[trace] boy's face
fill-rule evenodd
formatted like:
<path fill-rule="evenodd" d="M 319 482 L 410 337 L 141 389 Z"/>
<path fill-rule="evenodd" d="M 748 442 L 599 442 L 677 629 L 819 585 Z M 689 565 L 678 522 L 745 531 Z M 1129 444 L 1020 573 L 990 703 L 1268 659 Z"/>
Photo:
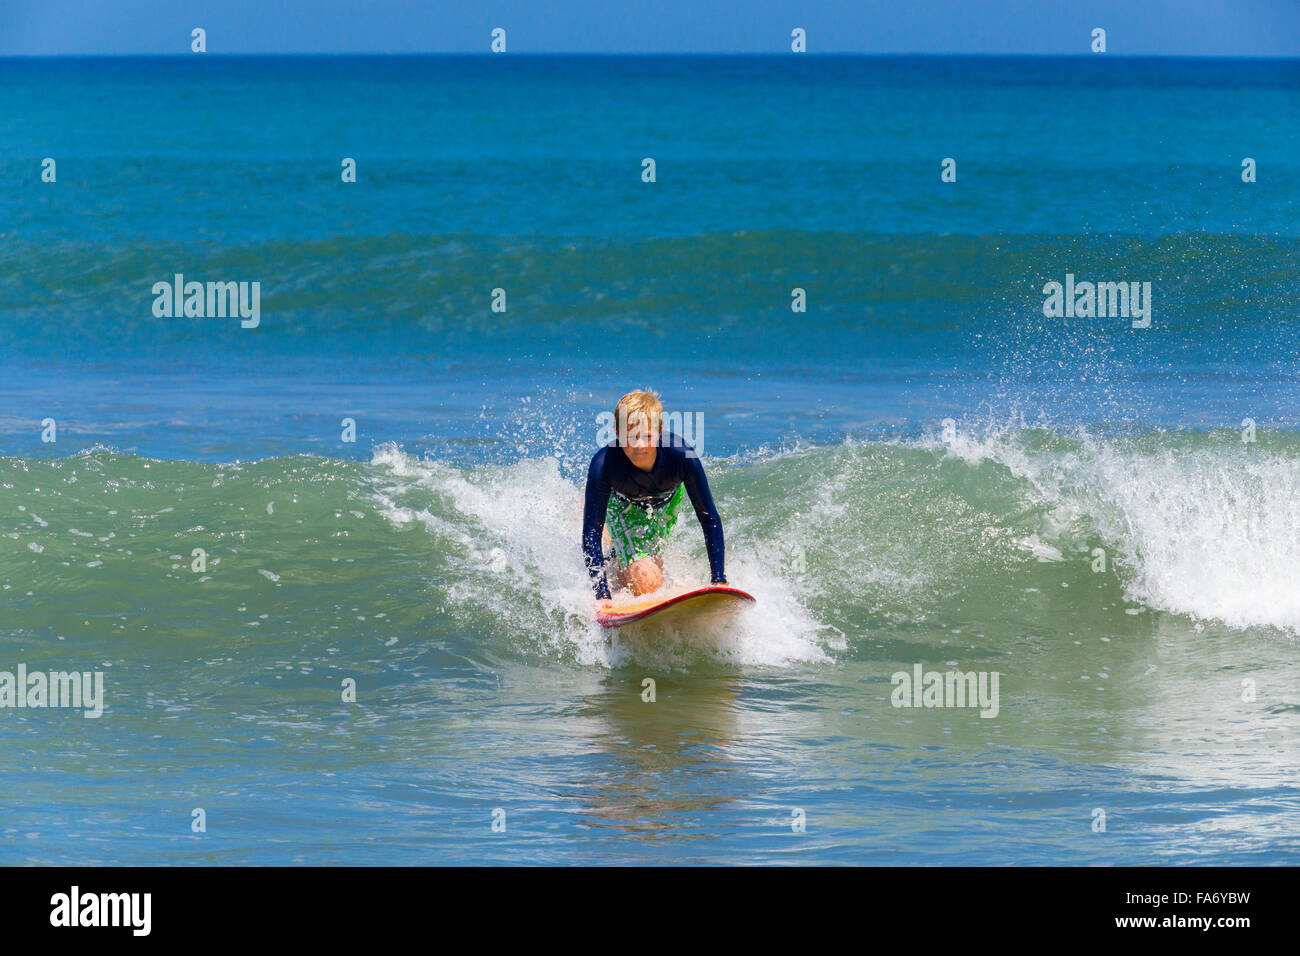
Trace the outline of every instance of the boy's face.
<path fill-rule="evenodd" d="M 656 447 L 658 443 L 658 430 L 646 420 L 646 416 L 634 415 L 629 417 L 626 439 L 623 449 L 628 458 L 638 467 L 647 470 L 653 466 L 657 454 Z"/>

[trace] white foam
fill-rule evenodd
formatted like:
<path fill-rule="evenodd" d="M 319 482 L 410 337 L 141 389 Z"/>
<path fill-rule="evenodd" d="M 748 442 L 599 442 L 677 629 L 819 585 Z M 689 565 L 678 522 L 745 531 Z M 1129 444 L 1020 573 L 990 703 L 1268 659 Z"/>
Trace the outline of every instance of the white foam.
<path fill-rule="evenodd" d="M 1283 451 L 1225 441 L 1223 445 L 1198 445 L 1172 432 L 1157 442 L 1098 438 L 1077 430 L 1073 449 L 1045 451 L 1026 447 L 1016 430 L 994 430 L 980 438 L 960 434 L 943 448 L 974 465 L 991 458 L 1031 485 L 1035 493 L 1054 509 L 1044 533 L 1063 530 L 1081 518 L 1089 520 L 1115 551 L 1128 598 L 1150 607 L 1235 627 L 1269 626 L 1300 634 L 1300 483 L 1300 464 Z"/>

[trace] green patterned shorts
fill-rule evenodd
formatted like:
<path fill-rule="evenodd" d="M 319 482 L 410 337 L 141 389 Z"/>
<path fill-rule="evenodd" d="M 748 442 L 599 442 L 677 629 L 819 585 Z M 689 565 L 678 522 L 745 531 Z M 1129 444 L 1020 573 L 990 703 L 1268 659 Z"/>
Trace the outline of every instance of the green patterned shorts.
<path fill-rule="evenodd" d="M 684 485 L 679 485 L 666 502 L 660 507 L 643 507 L 617 494 L 610 494 L 607 516 L 607 525 L 619 566 L 625 568 L 637 559 L 657 555 L 676 524 L 684 496 Z"/>

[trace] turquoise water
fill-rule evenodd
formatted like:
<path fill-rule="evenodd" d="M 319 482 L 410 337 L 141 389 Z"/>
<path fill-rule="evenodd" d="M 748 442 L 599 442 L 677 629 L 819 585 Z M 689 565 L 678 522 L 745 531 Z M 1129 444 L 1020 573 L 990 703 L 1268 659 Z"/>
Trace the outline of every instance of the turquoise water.
<path fill-rule="evenodd" d="M 1300 67 L 1289 62 L 1107 59 L 517 57 L 0 60 L 0 669 L 103 671 L 105 711 L 0 709 L 0 863 L 1293 863 L 1298 860 L 1300 443 L 1296 430 Z M 592 624 L 579 547 L 581 486 L 602 410 L 644 384 L 702 421 L 705 461 L 727 534 L 729 579 L 759 597 L 753 614 L 683 632 L 654 626 L 608 635 Z M 195 280 L 261 282 L 261 320 L 155 317 L 151 287 L 179 272 Z M 1000 674 L 999 710 L 893 707 L 891 676 L 915 667 Z M 1152 282 L 1152 324 L 1043 315 L 1045 282 Z M 684 520 L 666 553 L 673 587 L 703 582 L 703 537 Z M 357 159 L 357 183 L 339 181 L 342 158 Z M 656 158 L 658 182 L 641 182 L 642 158 Z M 57 160 L 57 183 L 39 181 L 44 157 Z M 790 311 L 792 288 L 807 290 L 807 313 Z M 1242 158 L 1257 160 L 1258 182 L 1241 182 Z M 957 159 L 957 182 L 940 182 L 943 158 Z"/>

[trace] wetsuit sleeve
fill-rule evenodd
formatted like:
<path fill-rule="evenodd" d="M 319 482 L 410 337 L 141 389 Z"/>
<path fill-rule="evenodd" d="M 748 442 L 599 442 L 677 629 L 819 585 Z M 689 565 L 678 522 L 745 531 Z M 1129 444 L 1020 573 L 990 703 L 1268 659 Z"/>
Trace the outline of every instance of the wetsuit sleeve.
<path fill-rule="evenodd" d="M 715 584 L 725 584 L 724 557 L 724 540 L 721 522 L 712 498 L 700 459 L 688 454 L 684 459 L 684 470 L 683 481 L 704 533 L 711 573 L 711 581 Z"/>
<path fill-rule="evenodd" d="M 585 563 L 590 581 L 594 586 L 597 599 L 607 599 L 611 597 L 604 568 L 602 548 L 602 533 L 605 524 L 610 493 L 610 486 L 604 474 L 604 451 L 593 456 L 586 481 L 582 542 Z"/>

